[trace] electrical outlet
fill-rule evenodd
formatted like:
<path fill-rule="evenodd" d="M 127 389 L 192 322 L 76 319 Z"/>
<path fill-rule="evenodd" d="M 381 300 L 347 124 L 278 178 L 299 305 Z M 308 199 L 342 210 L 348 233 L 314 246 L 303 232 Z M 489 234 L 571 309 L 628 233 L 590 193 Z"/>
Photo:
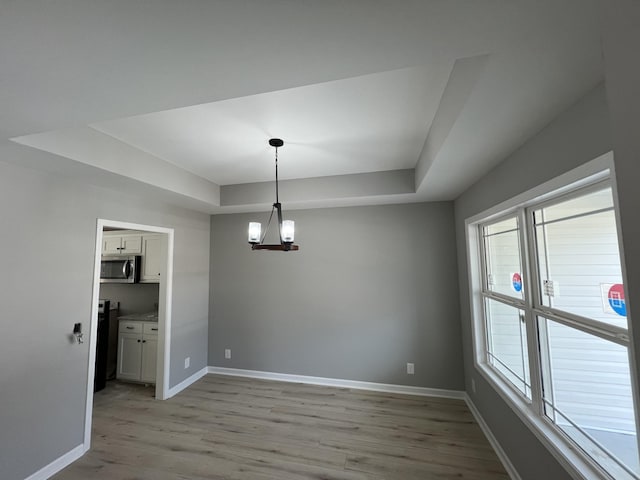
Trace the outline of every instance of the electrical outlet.
<path fill-rule="evenodd" d="M 185 369 L 189 368 L 190 364 L 190 357 L 186 357 L 184 360 L 184 367 Z"/>
<path fill-rule="evenodd" d="M 475 379 L 471 379 L 471 385 L 472 391 L 475 395 L 476 392 L 476 388 Z"/>
<path fill-rule="evenodd" d="M 225 359 L 231 359 L 231 349 L 225 349 Z"/>
<path fill-rule="evenodd" d="M 412 363 L 407 363 L 407 374 L 413 375 L 414 373 L 414 364 Z"/>

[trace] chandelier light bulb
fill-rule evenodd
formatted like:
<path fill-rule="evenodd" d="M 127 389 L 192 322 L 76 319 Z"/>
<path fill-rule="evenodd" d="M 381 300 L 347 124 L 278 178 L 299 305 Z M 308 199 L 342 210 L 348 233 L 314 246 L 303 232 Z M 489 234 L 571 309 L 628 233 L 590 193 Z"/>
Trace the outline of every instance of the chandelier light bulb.
<path fill-rule="evenodd" d="M 294 243 L 295 222 L 291 220 L 285 220 L 282 222 L 281 235 L 282 241 L 288 243 Z"/>
<path fill-rule="evenodd" d="M 248 230 L 248 242 L 252 244 L 256 244 L 260 242 L 261 228 L 261 223 L 257 222 L 250 222 Z"/>

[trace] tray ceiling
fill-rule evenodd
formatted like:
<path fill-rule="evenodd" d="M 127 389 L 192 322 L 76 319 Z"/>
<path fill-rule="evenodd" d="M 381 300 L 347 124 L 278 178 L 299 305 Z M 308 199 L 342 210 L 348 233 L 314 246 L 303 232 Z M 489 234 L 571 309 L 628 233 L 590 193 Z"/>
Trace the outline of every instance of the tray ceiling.
<path fill-rule="evenodd" d="M 453 199 L 602 80 L 597 0 L 509 2 L 497 0 L 475 1 L 290 2 L 286 1 L 212 2 L 156 2 L 142 6 L 130 2 L 95 4 L 61 0 L 57 2 L 9 2 L 0 14 L 0 53 L 5 74 L 0 130 L 6 139 L 54 155 L 32 156 L 31 163 L 74 176 L 73 164 L 81 178 L 114 188 L 135 191 L 136 182 L 160 193 L 167 192 L 166 200 L 212 213 L 269 209 L 274 155 L 266 140 L 275 136 L 286 140 L 280 154 L 283 201 L 289 208 Z"/>

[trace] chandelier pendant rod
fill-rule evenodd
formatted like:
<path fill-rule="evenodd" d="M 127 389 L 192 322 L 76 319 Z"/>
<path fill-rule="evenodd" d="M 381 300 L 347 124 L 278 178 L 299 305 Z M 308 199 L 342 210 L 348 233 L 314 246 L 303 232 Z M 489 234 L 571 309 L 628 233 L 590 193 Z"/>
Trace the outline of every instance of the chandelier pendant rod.
<path fill-rule="evenodd" d="M 281 205 L 279 201 L 279 194 L 278 171 L 278 145 L 275 148 L 275 163 L 276 195 L 276 203 L 273 204 L 273 206 L 277 211 L 278 230 L 279 234 L 280 244 L 284 245 L 282 234 L 282 212 Z"/>
<path fill-rule="evenodd" d="M 276 204 L 279 204 L 279 198 L 278 177 L 278 148 L 276 145 L 275 150 L 275 169 L 276 189 Z"/>

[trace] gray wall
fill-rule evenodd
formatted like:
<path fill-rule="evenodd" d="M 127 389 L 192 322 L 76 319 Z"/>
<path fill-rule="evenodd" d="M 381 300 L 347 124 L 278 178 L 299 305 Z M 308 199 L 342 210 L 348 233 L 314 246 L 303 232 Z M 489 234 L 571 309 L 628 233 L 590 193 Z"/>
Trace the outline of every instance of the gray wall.
<path fill-rule="evenodd" d="M 474 185 L 456 200 L 455 207 L 459 278 L 466 390 L 518 471 L 523 480 L 546 478 L 561 479 L 570 477 L 546 449 L 522 423 L 510 408 L 475 369 L 473 359 L 466 244 L 464 223 L 466 219 L 516 195 L 543 183 L 607 152 L 612 148 L 608 113 L 604 87 L 600 85 L 561 115 L 491 172 Z M 477 394 L 472 392 L 470 384 L 475 379 Z"/>
<path fill-rule="evenodd" d="M 71 344 L 68 337 L 75 322 L 81 322 L 88 333 L 90 320 L 97 217 L 175 228 L 174 287 L 170 384 L 175 385 L 207 364 L 209 252 L 210 216 L 154 204 L 58 176 L 21 167 L 14 162 L 28 161 L 30 155 L 43 155 L 25 148 L 2 143 L 0 150 L 0 168 L 0 221 L 2 225 L 0 244 L 2 272 L 0 276 L 1 331 L 0 342 L 0 478 L 9 480 L 25 478 L 83 442 L 89 344 Z M 186 355 L 191 356 L 191 369 L 184 370 L 183 362 Z"/>
<path fill-rule="evenodd" d="M 159 293 L 159 284 L 155 283 L 140 283 L 136 284 L 101 284 L 100 289 L 100 298 L 112 300 L 111 306 L 115 306 L 115 302 L 120 302 L 118 315 L 125 315 L 151 312 L 157 309 Z"/>
<path fill-rule="evenodd" d="M 268 213 L 213 216 L 211 226 L 211 287 L 209 365 L 283 373 L 460 390 L 464 385 L 463 378 L 452 202 L 285 211 L 285 217 L 296 221 L 296 241 L 302 248 L 297 252 L 252 252 L 246 241 L 249 220 L 266 222 Z M 406 375 L 406 362 L 415 363 L 415 375 Z M 224 360 L 224 348 L 232 348 L 232 360 Z"/>

